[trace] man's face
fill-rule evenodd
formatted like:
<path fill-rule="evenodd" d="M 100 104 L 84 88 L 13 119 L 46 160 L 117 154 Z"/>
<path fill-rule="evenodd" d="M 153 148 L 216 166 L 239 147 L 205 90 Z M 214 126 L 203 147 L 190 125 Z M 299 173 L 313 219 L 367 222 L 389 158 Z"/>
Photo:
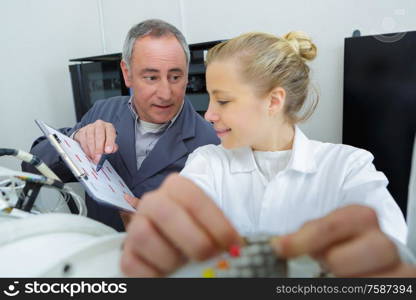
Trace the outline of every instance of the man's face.
<path fill-rule="evenodd" d="M 166 123 L 174 117 L 180 108 L 183 102 L 186 88 L 188 75 L 185 54 L 183 49 L 177 39 L 173 35 L 158 37 L 146 36 L 136 40 L 133 51 L 129 70 L 123 60 L 121 66 L 126 86 L 133 89 L 133 93 L 134 105 L 141 120 L 153 123 Z"/>

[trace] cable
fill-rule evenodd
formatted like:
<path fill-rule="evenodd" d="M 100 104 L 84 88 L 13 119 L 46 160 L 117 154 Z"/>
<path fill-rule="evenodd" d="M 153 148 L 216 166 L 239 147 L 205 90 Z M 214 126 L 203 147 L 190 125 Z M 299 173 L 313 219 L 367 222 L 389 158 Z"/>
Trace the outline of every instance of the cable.
<path fill-rule="evenodd" d="M 82 198 L 69 187 L 60 182 L 44 177 L 40 179 L 27 176 L 13 176 L 17 179 L 26 183 L 27 184 L 20 183 L 17 185 L 13 185 L 11 178 L 0 181 L 0 199 L 4 198 L 6 201 L 11 199 L 12 195 L 18 198 L 14 208 L 25 210 L 23 211 L 30 211 L 34 206 L 40 212 L 55 212 L 60 207 L 57 205 L 49 210 L 42 209 L 35 204 L 34 200 L 38 194 L 37 188 L 43 187 L 55 189 L 62 195 L 63 201 L 69 206 L 70 201 L 74 202 L 79 214 L 85 216 L 87 211 L 85 204 Z M 34 175 L 40 177 L 42 176 L 36 175 Z"/>
<path fill-rule="evenodd" d="M 47 177 L 61 182 L 60 178 L 39 158 L 36 156 L 30 153 L 20 150 L 4 148 L 0 148 L 0 156 L 4 156 L 6 155 L 10 156 L 14 156 L 32 165 L 43 175 Z"/>
<path fill-rule="evenodd" d="M 14 207 L 27 211 L 31 211 L 33 207 L 38 207 L 35 204 L 35 200 L 41 187 L 43 186 L 55 189 L 60 192 L 64 200 L 71 212 L 75 213 L 76 212 L 80 215 L 86 215 L 87 209 L 84 200 L 68 186 L 64 184 L 54 172 L 40 159 L 36 156 L 24 151 L 20 150 L 4 148 L 0 148 L 0 157 L 5 155 L 18 157 L 17 158 L 33 165 L 42 175 L 26 173 L 21 173 L 17 172 L 14 174 L 7 169 L 5 169 L 6 174 L 0 174 L 0 177 L 5 175 L 9 178 L 0 182 L 0 199 L 4 198 L 7 202 L 12 196 L 18 198 Z M 16 180 L 20 180 L 22 182 L 27 182 L 17 186 Z M 58 208 L 57 204 L 52 211 L 54 211 Z"/>
<path fill-rule="evenodd" d="M 72 199 L 79 205 L 77 205 L 79 212 L 78 214 L 81 215 L 86 216 L 87 212 L 87 209 L 85 203 L 81 197 L 71 189 L 67 186 L 66 187 L 65 185 L 63 190 L 67 193 L 68 197 L 72 197 Z"/>

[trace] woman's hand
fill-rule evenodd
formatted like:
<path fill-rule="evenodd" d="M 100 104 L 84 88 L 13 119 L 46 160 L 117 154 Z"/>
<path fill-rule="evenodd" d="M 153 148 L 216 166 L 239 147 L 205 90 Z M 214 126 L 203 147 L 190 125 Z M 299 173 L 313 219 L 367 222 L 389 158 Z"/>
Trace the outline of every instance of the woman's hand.
<path fill-rule="evenodd" d="M 226 218 L 223 213 L 205 193 L 191 181 L 179 175 L 175 174 L 169 176 L 163 183 L 160 188 L 143 196 L 138 206 L 138 210 L 131 218 L 128 228 L 121 261 L 121 269 L 127 276 L 144 277 L 164 276 L 172 272 L 185 263 L 188 259 L 197 260 L 207 259 L 236 244 L 240 244 L 240 238 L 237 232 Z"/>
<path fill-rule="evenodd" d="M 334 275 L 340 277 L 412 277 L 416 276 L 416 267 L 405 264 L 401 261 L 395 244 L 381 231 L 375 211 L 369 207 L 352 205 L 337 210 L 322 218 L 308 222 L 297 232 L 277 238 L 274 242 L 276 252 L 281 256 L 288 258 L 308 254 L 320 261 L 323 266 Z"/>

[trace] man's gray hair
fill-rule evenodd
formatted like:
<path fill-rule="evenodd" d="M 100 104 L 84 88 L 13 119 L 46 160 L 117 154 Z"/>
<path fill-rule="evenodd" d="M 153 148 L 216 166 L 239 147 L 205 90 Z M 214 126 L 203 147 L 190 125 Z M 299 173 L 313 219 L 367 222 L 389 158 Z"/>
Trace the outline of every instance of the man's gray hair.
<path fill-rule="evenodd" d="M 122 59 L 130 70 L 131 61 L 134 45 L 136 40 L 140 38 L 148 35 L 156 37 L 159 37 L 171 35 L 175 36 L 178 41 L 182 47 L 184 51 L 186 59 L 186 64 L 189 65 L 190 57 L 190 51 L 188 45 L 184 36 L 176 27 L 162 20 L 156 19 L 150 19 L 142 22 L 132 27 L 129 31 L 126 37 L 123 48 Z"/>

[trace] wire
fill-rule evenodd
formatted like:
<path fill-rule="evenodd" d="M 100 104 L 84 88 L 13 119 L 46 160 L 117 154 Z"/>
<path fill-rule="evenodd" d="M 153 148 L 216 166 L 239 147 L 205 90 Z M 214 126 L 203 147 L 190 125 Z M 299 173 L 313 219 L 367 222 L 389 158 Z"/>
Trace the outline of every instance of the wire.
<path fill-rule="evenodd" d="M 32 209 L 32 206 L 40 212 L 45 212 L 45 209 L 40 209 L 39 207 L 34 201 L 37 195 L 37 191 L 31 200 L 30 195 L 22 195 L 24 187 L 28 185 L 33 188 L 44 186 L 46 187 L 55 189 L 61 193 L 63 200 L 71 210 L 71 204 L 73 201 L 78 209 L 78 214 L 85 216 L 87 212 L 87 209 L 84 200 L 68 186 L 63 184 L 59 177 L 40 159 L 36 156 L 24 151 L 20 150 L 5 148 L 0 148 L 0 156 L 13 156 L 34 166 L 43 176 L 40 175 L 27 173 L 13 174 L 13 172 L 5 174 L 0 173 L 0 177 L 6 175 L 8 179 L 0 181 L 0 198 L 8 201 L 12 198 L 18 199 L 15 204 L 17 208 L 25 205 L 26 209 Z M 47 210 L 50 212 L 56 211 L 60 207 L 58 203 L 52 210 Z M 28 197 L 27 203 L 20 203 Z"/>
<path fill-rule="evenodd" d="M 59 181 L 61 181 L 59 177 L 39 158 L 36 156 L 30 153 L 20 150 L 5 148 L 0 148 L 0 156 L 8 155 L 9 156 L 14 156 L 32 165 L 43 175 L 49 178 Z"/>
<path fill-rule="evenodd" d="M 68 205 L 69 201 L 74 201 L 76 206 L 78 209 L 78 214 L 85 216 L 87 211 L 85 204 L 82 198 L 76 193 L 68 186 L 61 184 L 53 184 L 57 182 L 55 181 L 50 182 L 46 181 L 34 181 L 33 178 L 20 176 L 16 176 L 21 182 L 17 185 L 12 183 L 16 182 L 10 178 L 0 181 L 0 199 L 3 199 L 7 201 L 13 198 L 21 198 L 21 194 L 25 184 L 24 182 L 29 182 L 39 184 L 47 188 L 51 188 L 56 190 L 60 192 L 64 202 Z M 57 201 L 55 206 L 51 209 L 43 208 L 35 203 L 34 208 L 39 212 L 52 212 L 56 211 L 62 206 L 58 204 L 63 202 L 61 201 Z M 19 205 L 18 206 L 16 202 L 17 209 Z"/>

